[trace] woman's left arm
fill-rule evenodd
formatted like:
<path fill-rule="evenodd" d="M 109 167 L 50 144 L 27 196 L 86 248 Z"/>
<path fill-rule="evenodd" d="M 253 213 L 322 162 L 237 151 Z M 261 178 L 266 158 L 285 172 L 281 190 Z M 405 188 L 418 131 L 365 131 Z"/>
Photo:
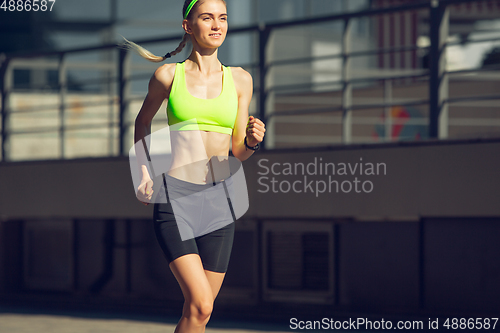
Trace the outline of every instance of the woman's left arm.
<path fill-rule="evenodd" d="M 252 116 L 248 117 L 248 111 L 253 92 L 253 83 L 251 75 L 248 72 L 241 68 L 232 68 L 233 77 L 238 95 L 238 110 L 232 137 L 232 152 L 235 157 L 241 161 L 248 159 L 254 152 L 254 150 L 249 149 L 245 146 L 244 141 L 246 136 L 247 145 L 253 147 L 263 141 L 265 130 L 265 124 L 259 119 Z"/>

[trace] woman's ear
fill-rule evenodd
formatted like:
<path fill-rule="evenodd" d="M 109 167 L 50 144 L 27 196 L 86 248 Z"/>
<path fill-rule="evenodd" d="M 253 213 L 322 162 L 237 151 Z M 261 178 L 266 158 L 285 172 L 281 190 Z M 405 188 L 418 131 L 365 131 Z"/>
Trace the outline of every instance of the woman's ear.
<path fill-rule="evenodd" d="M 187 19 L 184 19 L 182 23 L 182 26 L 184 30 L 187 34 L 191 34 L 192 32 L 189 22 Z"/>

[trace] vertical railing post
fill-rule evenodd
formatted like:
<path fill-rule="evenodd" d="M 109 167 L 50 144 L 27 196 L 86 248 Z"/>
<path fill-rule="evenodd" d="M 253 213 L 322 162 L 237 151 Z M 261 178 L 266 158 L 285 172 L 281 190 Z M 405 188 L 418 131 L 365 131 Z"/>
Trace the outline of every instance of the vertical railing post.
<path fill-rule="evenodd" d="M 119 93 L 119 156 L 126 156 L 125 147 L 125 138 L 127 129 L 125 122 L 126 113 L 128 108 L 128 94 L 129 76 L 128 61 L 129 53 L 127 49 L 120 49 L 119 52 L 118 85 Z"/>
<path fill-rule="evenodd" d="M 384 124 L 385 128 L 385 141 L 389 143 L 392 139 L 392 130 L 393 126 L 392 113 L 392 106 L 386 104 L 392 104 L 392 80 L 387 78 L 384 82 L 384 116 L 385 120 Z"/>
<path fill-rule="evenodd" d="M 446 73 L 446 40 L 448 36 L 449 24 L 449 9 L 438 0 L 432 0 L 430 10 L 430 40 L 431 42 L 429 54 L 430 71 L 429 78 L 429 138 L 446 138 L 448 135 L 448 106 L 446 102 L 448 98 L 448 76 Z"/>
<path fill-rule="evenodd" d="M 9 67 L 10 59 L 5 56 L 5 54 L 0 54 L 0 77 L 1 99 L 1 160 L 5 162 L 8 158 L 7 154 L 8 148 L 8 112 L 10 112 L 9 103 L 9 97 L 11 89 L 11 75 L 9 75 L 10 71 Z"/>
<path fill-rule="evenodd" d="M 270 28 L 269 28 L 263 24 L 259 28 L 259 88 L 259 118 L 267 123 L 268 122 L 266 109 L 267 97 L 266 81 L 268 69 L 266 53 L 267 47 L 268 42 L 270 34 Z M 266 148 L 265 142 L 265 138 L 261 150 Z"/>
<path fill-rule="evenodd" d="M 271 30 L 263 24 L 259 26 L 259 36 L 258 34 L 259 50 L 259 98 L 258 109 L 259 118 L 265 122 L 267 130 L 266 136 L 270 133 L 274 135 L 272 127 L 269 123 L 270 121 L 267 117 L 266 107 L 267 101 L 266 81 L 268 68 L 266 55 L 267 47 Z M 259 278 L 257 280 L 257 300 L 258 304 L 262 304 L 264 295 L 264 277 L 262 272 L 264 272 L 263 261 L 263 244 L 262 221 L 257 219 L 257 246 L 258 252 L 257 269 Z M 266 137 L 263 143 L 261 149 L 266 150 Z"/>
<path fill-rule="evenodd" d="M 350 82 L 351 74 L 350 46 L 351 27 L 352 25 L 350 20 L 346 19 L 344 22 L 344 26 L 342 38 L 342 80 L 343 84 L 342 91 L 342 143 L 346 144 L 352 142 L 352 83 Z"/>
<path fill-rule="evenodd" d="M 58 71 L 59 93 L 60 100 L 59 101 L 60 105 L 59 110 L 59 122 L 60 120 L 59 129 L 59 135 L 60 143 L 59 147 L 60 151 L 60 158 L 63 159 L 65 158 L 65 107 L 67 91 L 67 80 L 65 54 L 61 52 L 59 59 Z"/>

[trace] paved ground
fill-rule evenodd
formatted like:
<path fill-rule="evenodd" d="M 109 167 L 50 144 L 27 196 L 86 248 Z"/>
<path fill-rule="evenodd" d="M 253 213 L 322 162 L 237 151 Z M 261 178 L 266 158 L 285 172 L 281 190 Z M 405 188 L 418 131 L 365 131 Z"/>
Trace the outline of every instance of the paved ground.
<path fill-rule="evenodd" d="M 83 318 L 65 316 L 49 315 L 6 314 L 0 314 L 0 332 L 5 333 L 66 333 L 91 333 L 98 332 L 106 333 L 110 332 L 131 333 L 146 332 L 148 333 L 173 332 L 176 325 L 161 323 L 120 319 L 111 319 Z M 205 333 L 252 333 L 256 331 L 224 328 L 207 328 Z M 263 331 L 256 332 L 262 333 Z"/>
<path fill-rule="evenodd" d="M 175 324 L 175 318 L 170 318 L 164 319 L 157 317 L 147 317 L 120 315 L 105 314 L 101 315 L 94 313 L 49 313 L 36 313 L 36 311 L 19 309 L 10 309 L 0 308 L 0 333 L 7 333 L 115 333 L 155 333 L 174 332 Z M 247 333 L 280 332 L 279 328 L 273 325 L 256 323 L 245 325 L 245 323 L 229 322 L 216 322 L 210 323 L 206 330 L 206 333 Z M 244 328 L 246 325 L 248 329 Z"/>
<path fill-rule="evenodd" d="M 62 304 L 54 302 L 49 298 L 43 298 L 45 302 L 26 301 L 16 304 L 8 303 L 0 304 L 0 333 L 157 333 L 164 332 L 172 333 L 179 318 L 171 312 L 155 311 L 159 309 L 153 306 L 150 311 L 137 312 L 135 302 L 132 308 L 124 307 L 125 311 L 115 308 L 106 308 L 102 302 L 95 302 L 88 307 L 82 308 L 72 308 L 73 303 Z M 237 317 L 217 317 L 215 314 L 209 323 L 205 333 L 272 333 L 295 332 L 299 331 L 311 333 L 316 332 L 370 332 L 391 331 L 383 329 L 367 330 L 362 328 L 356 329 L 335 329 L 331 328 L 327 330 L 309 329 L 304 330 L 290 329 L 290 317 L 278 316 L 271 308 L 264 311 L 272 313 L 272 321 L 266 321 L 265 317 L 259 317 L 250 311 L 239 310 Z M 395 323 L 399 320 L 417 320 L 427 323 L 428 317 L 404 317 L 386 314 L 372 315 L 369 319 L 373 321 L 380 321 L 381 318 Z M 343 317 L 336 313 L 336 320 L 347 320 L 361 318 L 367 318 L 362 314 L 350 314 Z M 298 308 L 296 313 L 301 313 L 301 320 L 319 319 L 311 314 L 302 313 Z M 392 331 L 405 331 L 409 332 L 414 330 L 399 330 L 393 327 Z M 424 332 L 429 330 L 420 328 L 414 332 Z M 252 317 L 263 318 L 259 320 L 252 320 Z M 444 330 L 432 330 L 432 332 L 439 332 Z"/>
<path fill-rule="evenodd" d="M 9 314 L 0 314 L 0 332 L 5 333 L 18 333 L 38 332 L 43 333 L 47 332 L 60 333 L 115 332 L 121 332 L 125 333 L 132 332 L 149 332 L 153 333 L 160 332 L 173 332 L 175 326 L 171 325 L 148 322 L 142 322 L 118 319 L 95 319 L 71 317 L 67 316 L 45 315 Z"/>
<path fill-rule="evenodd" d="M 147 315 L 107 312 L 100 312 L 95 309 L 87 312 L 70 310 L 64 311 L 59 311 L 51 309 L 4 306 L 0 306 L 0 333 L 161 333 L 173 333 L 178 318 L 158 315 Z M 383 329 L 369 330 L 357 329 L 351 330 L 336 330 L 332 328 L 328 330 L 292 330 L 289 326 L 287 321 L 273 323 L 242 321 L 219 320 L 213 319 L 209 323 L 205 333 L 279 333 L 300 331 L 309 333 L 318 332 L 350 332 L 355 331 L 361 333 L 372 332 L 391 331 Z M 424 328 L 417 330 L 399 330 L 394 327 L 392 331 L 404 332 L 423 332 L 430 331 Z M 434 332 L 450 332 L 444 329 L 430 330 Z M 396 318 L 392 318 L 395 323 Z"/>

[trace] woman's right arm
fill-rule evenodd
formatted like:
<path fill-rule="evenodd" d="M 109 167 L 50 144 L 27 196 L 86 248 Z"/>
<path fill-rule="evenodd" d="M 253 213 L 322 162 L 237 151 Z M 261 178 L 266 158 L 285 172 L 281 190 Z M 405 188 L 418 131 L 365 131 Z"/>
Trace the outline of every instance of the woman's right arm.
<path fill-rule="evenodd" d="M 172 66 L 175 68 L 175 64 L 167 64 L 158 68 L 150 80 L 148 88 L 148 93 L 138 114 L 135 120 L 134 135 L 134 140 L 137 160 L 141 177 L 141 182 L 137 191 L 137 196 L 140 201 L 147 205 L 153 194 L 152 187 L 152 177 L 148 170 L 149 163 L 145 152 L 143 142 L 145 142 L 149 150 L 150 145 L 151 123 L 153 118 L 162 104 L 164 100 L 168 98 L 169 93 L 173 76 Z"/>

